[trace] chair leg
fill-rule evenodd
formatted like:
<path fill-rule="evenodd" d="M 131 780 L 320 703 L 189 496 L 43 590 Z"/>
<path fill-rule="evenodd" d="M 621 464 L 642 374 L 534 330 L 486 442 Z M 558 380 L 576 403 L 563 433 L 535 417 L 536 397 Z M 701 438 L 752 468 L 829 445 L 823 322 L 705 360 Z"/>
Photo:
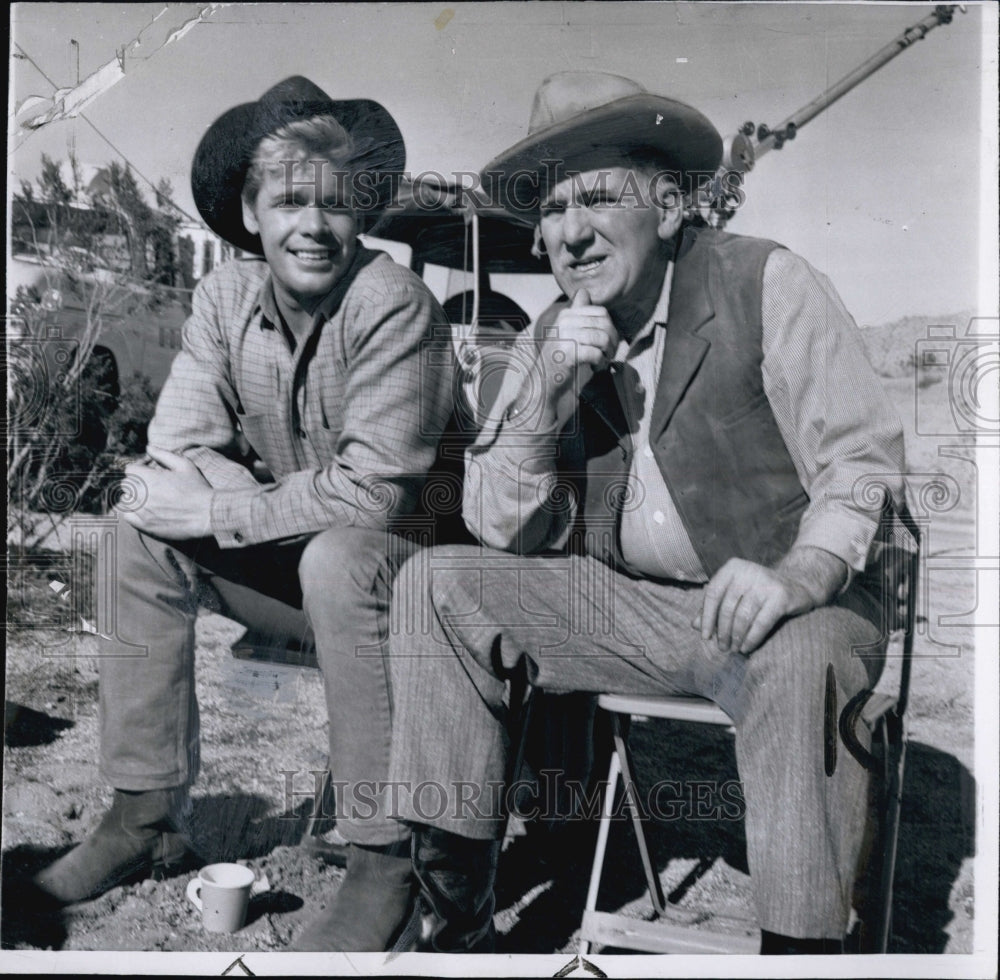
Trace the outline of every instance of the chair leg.
<path fill-rule="evenodd" d="M 877 952 L 887 953 L 891 928 L 894 878 L 906 747 L 902 720 L 891 716 L 883 720 L 880 726 L 886 760 L 886 769 L 880 821 L 881 825 L 882 859 L 878 916 L 875 938 Z"/>
<path fill-rule="evenodd" d="M 647 882 L 651 901 L 658 916 L 664 915 L 666 911 L 666 901 L 659 878 L 652 860 L 643 825 L 644 820 L 634 778 L 632 760 L 626 733 L 619 714 L 613 714 L 613 734 L 615 746 L 615 754 L 620 760 L 626 802 L 632 821 L 637 843 Z"/>
<path fill-rule="evenodd" d="M 621 771 L 620 762 L 617 752 L 612 752 L 610 761 L 595 849 L 590 880 L 584 910 L 584 923 L 588 912 L 595 911 L 606 851 L 618 781 Z M 579 953 L 582 957 L 590 952 L 590 942 L 585 938 L 583 926 L 581 928 Z"/>

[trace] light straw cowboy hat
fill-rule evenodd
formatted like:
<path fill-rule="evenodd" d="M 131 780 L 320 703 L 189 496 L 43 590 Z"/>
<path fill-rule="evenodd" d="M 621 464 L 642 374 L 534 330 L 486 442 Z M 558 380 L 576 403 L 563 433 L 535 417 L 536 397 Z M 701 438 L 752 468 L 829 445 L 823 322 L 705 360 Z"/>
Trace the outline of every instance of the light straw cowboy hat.
<path fill-rule="evenodd" d="M 484 186 L 491 186 L 497 203 L 512 213 L 535 213 L 549 183 L 564 179 L 567 172 L 589 170 L 620 162 L 623 153 L 650 155 L 662 168 L 693 184 L 712 177 L 722 158 L 722 136 L 702 113 L 683 102 L 650 93 L 632 79 L 600 72 L 562 72 L 546 78 L 537 90 L 532 106 L 527 137 L 495 158 L 482 171 Z"/>

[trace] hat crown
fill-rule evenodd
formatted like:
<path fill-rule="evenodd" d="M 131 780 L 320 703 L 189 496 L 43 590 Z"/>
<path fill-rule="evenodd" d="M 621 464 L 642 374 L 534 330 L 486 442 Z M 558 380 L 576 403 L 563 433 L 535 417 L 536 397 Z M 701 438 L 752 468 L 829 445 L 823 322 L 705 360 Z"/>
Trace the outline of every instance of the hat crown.
<path fill-rule="evenodd" d="M 310 80 L 302 76 L 291 76 L 274 85 L 262 95 L 255 105 L 253 126 L 261 138 L 272 135 L 291 121 L 322 115 L 332 114 L 332 100 L 329 95 Z"/>
<path fill-rule="evenodd" d="M 501 207 L 510 213 L 536 220 L 545 189 L 570 169 L 582 171 L 613 165 L 632 152 L 656 159 L 658 166 L 687 176 L 694 184 L 715 173 L 722 156 L 722 139 L 714 125 L 698 110 L 676 99 L 650 93 L 635 81 L 622 76 L 603 72 L 575 71 L 555 73 L 544 80 L 535 94 L 527 136 L 486 165 L 483 177 L 493 183 Z"/>
<path fill-rule="evenodd" d="M 646 89 L 631 79 L 609 73 L 585 71 L 567 71 L 551 75 L 542 82 L 535 95 L 530 116 L 528 134 L 533 135 L 549 127 L 565 122 L 582 113 L 605 106 L 623 98 L 646 93 Z"/>
<path fill-rule="evenodd" d="M 330 101 L 330 97 L 314 83 L 303 76 L 290 76 L 271 87 L 259 100 L 262 104 L 305 101 L 310 102 L 325 102 Z"/>

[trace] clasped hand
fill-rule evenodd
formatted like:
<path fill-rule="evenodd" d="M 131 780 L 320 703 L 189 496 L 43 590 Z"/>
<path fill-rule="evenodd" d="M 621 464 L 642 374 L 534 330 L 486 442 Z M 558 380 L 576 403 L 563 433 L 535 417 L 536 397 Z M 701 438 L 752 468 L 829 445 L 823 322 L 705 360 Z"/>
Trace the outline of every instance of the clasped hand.
<path fill-rule="evenodd" d="M 138 503 L 134 508 L 120 508 L 116 511 L 122 519 L 139 530 L 161 538 L 177 540 L 205 537 L 211 533 L 211 506 L 213 490 L 196 466 L 184 456 L 154 447 L 147 447 L 147 455 L 157 466 L 146 463 L 133 463 L 126 467 L 126 477 L 141 484 L 136 495 Z"/>

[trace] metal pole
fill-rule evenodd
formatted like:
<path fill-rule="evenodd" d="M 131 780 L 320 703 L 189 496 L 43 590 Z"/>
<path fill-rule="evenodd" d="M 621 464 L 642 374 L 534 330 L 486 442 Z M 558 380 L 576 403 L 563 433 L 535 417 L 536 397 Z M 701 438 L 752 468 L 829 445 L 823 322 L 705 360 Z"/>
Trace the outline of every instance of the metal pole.
<path fill-rule="evenodd" d="M 799 129 L 852 89 L 939 25 L 950 23 L 956 9 L 965 12 L 965 4 L 941 4 L 922 20 L 907 29 L 826 91 L 790 116 L 773 130 L 765 124 L 745 123 L 740 131 L 725 138 L 722 162 L 713 181 L 701 189 L 695 207 L 712 226 L 722 228 L 735 213 L 740 195 L 731 191 L 732 174 L 744 174 L 752 170 L 758 158 L 772 149 L 780 149 L 786 141 L 795 138 Z"/>
<path fill-rule="evenodd" d="M 758 128 L 758 140 L 754 147 L 754 155 L 757 159 L 772 148 L 780 148 L 785 139 L 793 138 L 797 131 L 840 98 L 913 44 L 925 37 L 930 30 L 942 24 L 950 23 L 957 6 L 964 10 L 963 4 L 937 5 L 933 12 L 906 30 L 822 94 L 782 122 L 772 131 L 764 127 Z"/>

